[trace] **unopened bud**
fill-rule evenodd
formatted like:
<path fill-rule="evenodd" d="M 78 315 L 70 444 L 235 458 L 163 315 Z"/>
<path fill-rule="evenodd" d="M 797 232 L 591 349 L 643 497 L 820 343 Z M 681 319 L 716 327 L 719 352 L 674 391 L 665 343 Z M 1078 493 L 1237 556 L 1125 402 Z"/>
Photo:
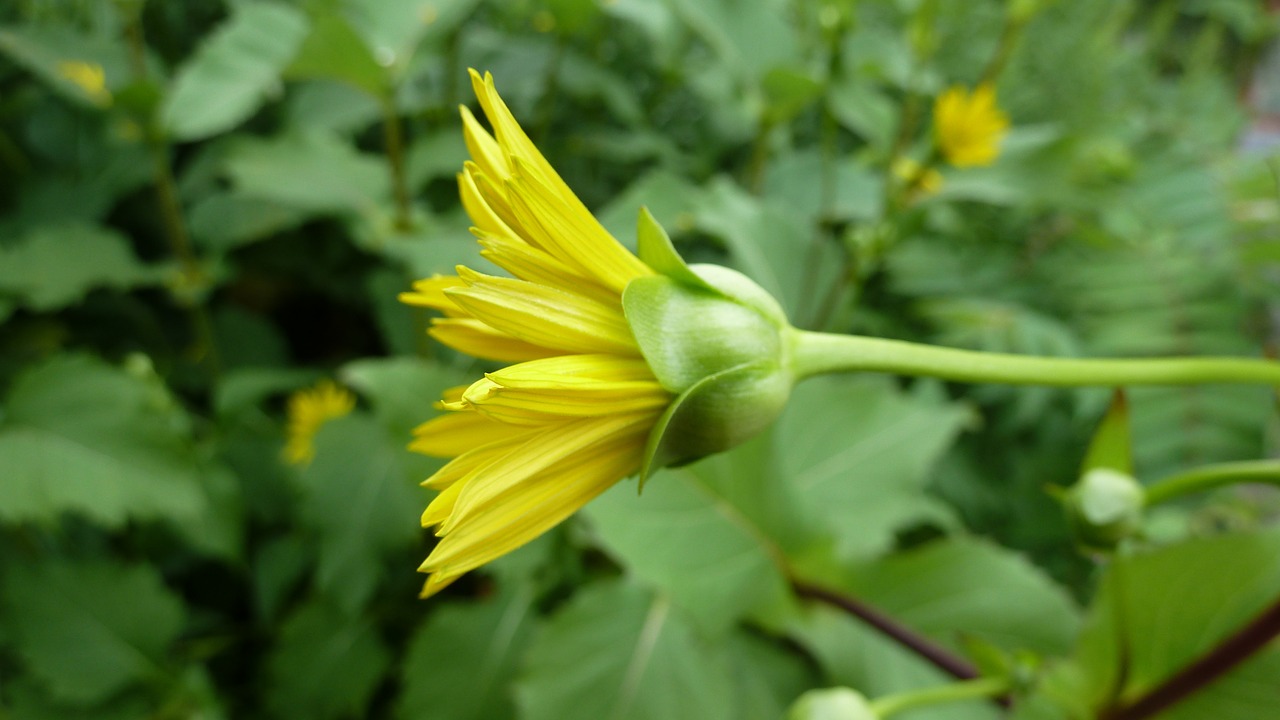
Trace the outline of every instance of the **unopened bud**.
<path fill-rule="evenodd" d="M 878 720 L 878 716 L 863 695 L 849 688 L 839 687 L 825 689 L 811 690 L 801 695 L 792 706 L 787 716 L 787 720 Z"/>
<path fill-rule="evenodd" d="M 1111 468 L 1097 467 L 1086 472 L 1075 485 L 1068 490 L 1065 497 L 1068 517 L 1079 541 L 1085 547 L 1101 550 L 1112 550 L 1122 541 L 1136 534 L 1141 525 L 1144 502 L 1144 489 L 1132 476 Z"/>

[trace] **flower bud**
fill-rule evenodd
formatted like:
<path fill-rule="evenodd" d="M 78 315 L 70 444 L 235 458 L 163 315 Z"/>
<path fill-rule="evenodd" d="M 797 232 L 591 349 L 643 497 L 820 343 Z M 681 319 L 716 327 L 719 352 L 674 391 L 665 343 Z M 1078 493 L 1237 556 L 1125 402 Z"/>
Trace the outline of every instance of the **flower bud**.
<path fill-rule="evenodd" d="M 733 447 L 760 432 L 778 417 L 786 403 L 794 380 L 789 361 L 788 323 L 781 307 L 767 292 L 741 273 L 718 266 L 684 266 L 663 232 L 644 214 L 641 219 L 641 257 L 662 274 L 635 279 L 624 289 L 623 300 L 624 313 L 645 359 L 661 385 L 676 396 L 651 433 L 641 477 L 661 466 L 686 463 Z"/>
<path fill-rule="evenodd" d="M 660 383 L 677 397 L 654 429 L 646 471 L 666 465 L 686 463 L 734 447 L 763 430 L 783 411 L 794 379 L 786 363 L 785 316 L 767 292 L 741 274 L 718 266 L 694 266 L 693 270 L 707 285 L 703 287 L 686 284 L 662 275 L 633 280 L 623 296 L 625 313 L 643 354 Z"/>
<path fill-rule="evenodd" d="M 1086 547 L 1099 550 L 1111 550 L 1124 540 L 1136 534 L 1141 525 L 1145 491 L 1135 478 L 1118 470 L 1105 467 L 1096 467 L 1086 472 L 1075 485 L 1068 490 L 1065 496 L 1067 515 L 1079 542 Z"/>
<path fill-rule="evenodd" d="M 838 687 L 807 691 L 799 697 L 788 712 L 787 720 L 878 720 L 878 716 L 871 707 L 863 695 L 849 688 Z"/>

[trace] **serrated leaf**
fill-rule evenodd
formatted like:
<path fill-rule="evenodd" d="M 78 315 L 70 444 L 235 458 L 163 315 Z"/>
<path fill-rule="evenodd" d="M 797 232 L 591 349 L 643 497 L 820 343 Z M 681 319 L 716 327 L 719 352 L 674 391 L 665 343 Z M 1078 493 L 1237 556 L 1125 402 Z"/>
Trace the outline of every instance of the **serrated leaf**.
<path fill-rule="evenodd" d="M 197 515 L 205 507 L 197 468 L 188 446 L 185 415 L 158 381 L 141 379 L 88 357 L 64 356 L 55 358 L 19 376 L 8 396 L 5 415 L 0 425 L 0 466 L 6 469 L 4 482 L 0 484 L 0 518 L 10 522 L 51 521 L 64 512 L 78 513 L 107 526 L 119 526 L 128 518 L 166 518 L 177 521 Z"/>
<path fill-rule="evenodd" d="M 167 664 L 165 656 L 183 623 L 183 607 L 180 599 L 166 588 L 157 572 L 149 567 L 50 560 L 37 565 L 16 565 L 6 572 L 4 597 L 7 620 L 13 623 L 17 650 L 29 672 L 41 681 L 56 699 L 81 704 L 98 702 L 135 683 L 163 676 Z"/>
<path fill-rule="evenodd" d="M 727 720 L 735 716 L 728 661 L 724 654 L 700 640 L 669 600 L 629 583 L 615 581 L 598 584 L 580 593 L 545 625 L 528 651 L 515 693 L 521 717 L 527 720 Z"/>
<path fill-rule="evenodd" d="M 265 686 L 269 705 L 281 717 L 304 717 L 322 720 L 344 717 L 364 717 L 367 713 L 369 701 L 389 663 L 389 654 L 369 619 L 348 617 L 325 602 L 313 601 L 300 609 L 285 622 L 268 661 L 268 681 Z"/>
<path fill-rule="evenodd" d="M 161 110 L 161 121 L 174 138 L 185 141 L 202 139 L 231 129 L 252 115 L 271 91 L 278 88 L 281 72 L 297 50 L 307 31 L 308 23 L 305 15 L 291 7 L 273 2 L 238 3 L 232 17 L 206 38 L 190 60 L 181 67 Z"/>
<path fill-rule="evenodd" d="M 329 134 L 309 133 L 287 135 L 271 140 L 239 139 L 228 153 L 225 167 L 236 188 L 242 195 L 261 198 L 302 210 L 319 213 L 332 212 L 373 212 L 389 195 L 389 182 L 384 161 L 378 157 L 361 153 L 345 142 Z"/>
<path fill-rule="evenodd" d="M 779 458 L 783 476 L 795 485 L 811 517 L 821 517 L 836 536 L 838 554 L 847 558 L 868 554 L 890 546 L 896 531 L 912 523 L 931 522 L 946 527 L 956 523 L 951 509 L 925 493 L 931 468 L 956 438 L 968 415 L 963 408 L 918 392 L 915 396 L 899 392 L 890 384 L 875 379 L 817 378 L 797 386 L 778 430 Z"/>
<path fill-rule="evenodd" d="M 354 614 L 364 605 L 382 577 L 384 553 L 410 546 L 422 534 L 419 517 L 426 500 L 416 486 L 421 478 L 406 471 L 404 439 L 390 437 L 386 430 L 366 416 L 356 415 L 326 423 L 315 438 L 316 458 L 302 471 L 303 498 L 300 512 L 305 523 L 319 533 L 317 584 L 346 612 Z"/>
<path fill-rule="evenodd" d="M 160 269 L 148 267 L 138 261 L 125 238 L 115 231 L 89 224 L 70 223 L 38 227 L 12 245 L 0 245 L 0 293 L 16 295 L 24 305 L 39 311 L 51 310 L 77 303 L 89 290 L 105 287 L 121 289 L 161 282 L 165 274 Z"/>
<path fill-rule="evenodd" d="M 410 641 L 402 668 L 402 692 L 396 715 L 407 720 L 430 718 L 437 720 L 496 720 L 513 716 L 514 706 L 508 688 L 515 675 L 517 665 L 531 639 L 536 617 L 528 589 L 518 589 L 498 597 L 465 605 L 447 605 L 436 609 L 418 629 Z"/>

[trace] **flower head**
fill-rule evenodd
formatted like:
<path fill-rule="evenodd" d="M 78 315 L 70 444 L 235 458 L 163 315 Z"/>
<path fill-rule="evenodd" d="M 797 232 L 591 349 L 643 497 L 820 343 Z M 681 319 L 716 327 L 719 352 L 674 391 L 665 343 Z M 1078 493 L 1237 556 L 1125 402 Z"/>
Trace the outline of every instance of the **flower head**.
<path fill-rule="evenodd" d="M 957 167 L 983 166 L 992 164 L 999 155 L 1001 141 L 1009 126 L 1009 118 L 997 105 L 995 88 L 989 84 L 981 84 L 971 93 L 958 86 L 950 88 L 937 99 L 934 109 L 934 131 L 939 150 L 948 163 Z"/>
<path fill-rule="evenodd" d="M 472 72 L 473 87 L 493 130 L 492 136 L 464 106 L 462 110 L 465 140 L 472 156 L 458 177 L 462 200 L 486 257 L 513 277 L 496 277 L 459 266 L 457 276 L 420 280 L 402 301 L 442 311 L 429 333 L 443 343 L 478 358 L 515 363 L 466 387 L 454 389 L 437 406 L 448 413 L 419 426 L 411 450 L 453 459 L 423 484 L 440 492 L 421 517 L 424 527 L 436 526 L 441 540 L 420 569 L 430 574 L 422 595 L 433 594 L 464 573 L 521 546 L 562 521 L 595 496 L 639 468 L 649 432 L 671 398 L 644 361 L 623 313 L 620 294 L 630 281 L 654 272 L 617 242 L 574 195 L 524 133 L 496 91 L 492 78 Z"/>
<path fill-rule="evenodd" d="M 347 390 L 326 379 L 321 381 L 314 387 L 295 392 L 288 398 L 287 407 L 286 444 L 282 453 L 285 460 L 293 465 L 306 465 L 314 458 L 315 452 L 313 443 L 315 435 L 326 422 L 348 415 L 355 406 L 355 397 Z"/>
<path fill-rule="evenodd" d="M 441 312 L 429 333 L 442 343 L 479 358 L 514 364 L 447 392 L 437 407 L 447 413 L 417 427 L 410 449 L 451 460 L 422 484 L 439 491 L 422 516 L 423 527 L 435 527 L 440 540 L 419 570 L 429 574 L 421 595 L 432 596 L 465 573 L 532 541 L 626 476 L 671 462 L 687 461 L 742 441 L 729 420 L 741 420 L 745 396 L 764 386 L 769 411 L 776 407 L 776 387 L 752 337 L 753 301 L 780 316 L 781 310 L 748 297 L 754 284 L 726 269 L 706 273 L 732 288 L 718 291 L 682 263 L 666 236 L 646 214 L 641 220 L 641 261 L 602 227 L 529 140 L 497 93 L 491 76 L 471 72 L 473 87 L 493 131 L 488 133 L 464 106 L 462 113 L 465 140 L 471 156 L 458 177 L 462 202 L 471 219 L 484 256 L 512 277 L 492 276 L 459 266 L 456 275 L 419 280 L 400 300 Z M 724 325 L 719 333 L 693 326 L 698 314 Z M 777 336 L 777 319 L 765 323 L 764 334 Z M 674 334 L 703 342 L 669 341 Z"/>

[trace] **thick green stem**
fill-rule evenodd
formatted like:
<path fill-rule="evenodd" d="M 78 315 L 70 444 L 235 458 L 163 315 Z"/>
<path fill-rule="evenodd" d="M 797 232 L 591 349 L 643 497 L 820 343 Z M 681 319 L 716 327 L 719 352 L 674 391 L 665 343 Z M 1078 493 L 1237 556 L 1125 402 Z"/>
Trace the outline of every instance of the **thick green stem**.
<path fill-rule="evenodd" d="M 792 367 L 798 378 L 837 372 L 871 371 L 931 377 L 960 382 L 1065 386 L 1104 386 L 1245 383 L 1280 385 L 1280 362 L 1249 358 L 1211 357 L 1108 359 L 1062 358 L 993 353 L 940 347 L 893 340 L 792 330 Z"/>
<path fill-rule="evenodd" d="M 1208 465 L 1163 478 L 1147 487 L 1145 491 L 1145 501 L 1148 506 L 1154 505 L 1187 495 L 1233 484 L 1252 483 L 1280 485 L 1280 460 L 1255 460 Z"/>
<path fill-rule="evenodd" d="M 878 717 L 884 719 L 901 712 L 922 707 L 980 699 L 994 698 L 1007 694 L 1010 690 L 1010 683 L 1005 678 L 981 678 L 972 680 L 890 695 L 875 699 L 869 704 Z"/>

